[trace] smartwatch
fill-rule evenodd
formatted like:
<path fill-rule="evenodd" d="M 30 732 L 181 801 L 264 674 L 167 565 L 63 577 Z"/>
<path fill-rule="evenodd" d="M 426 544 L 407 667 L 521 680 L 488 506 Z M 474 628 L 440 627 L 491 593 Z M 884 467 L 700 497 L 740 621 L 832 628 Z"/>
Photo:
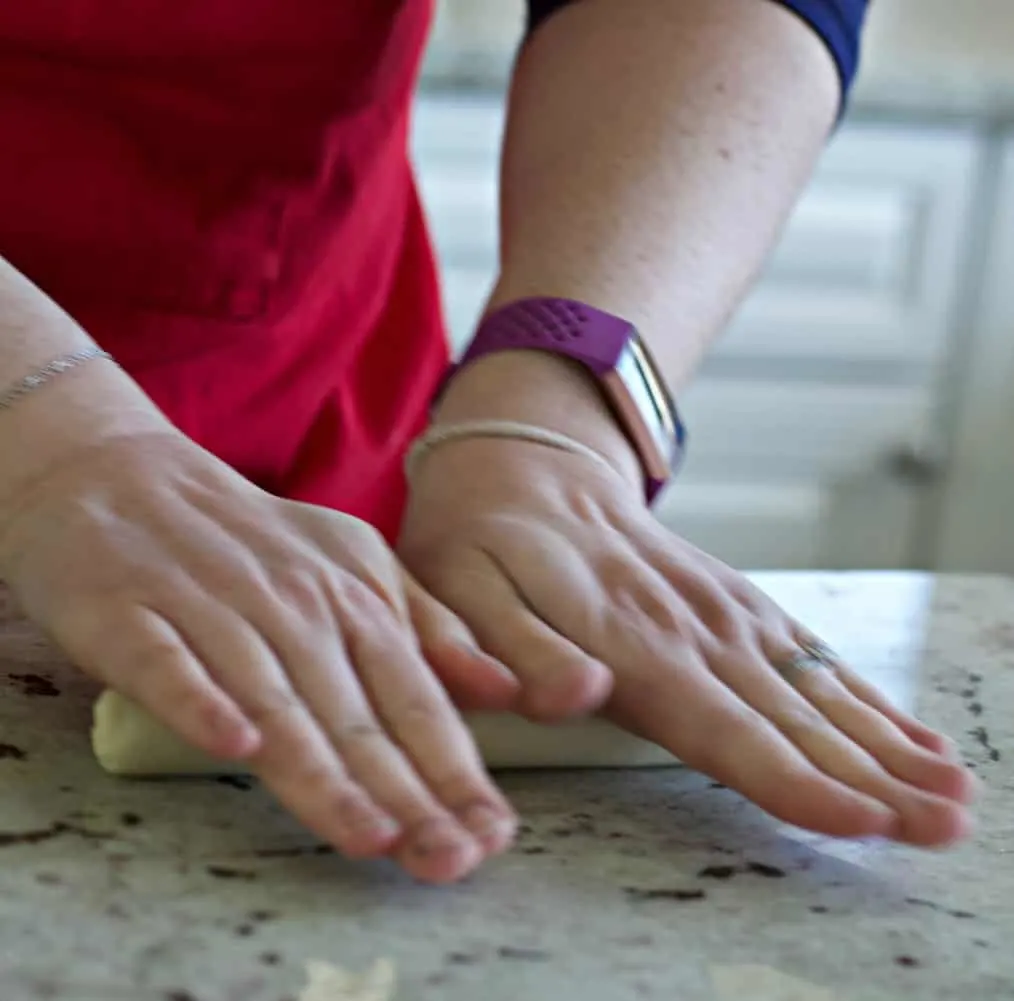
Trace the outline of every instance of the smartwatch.
<path fill-rule="evenodd" d="M 639 456 L 644 472 L 646 496 L 650 505 L 681 464 L 685 451 L 686 431 L 663 378 L 636 328 L 629 321 L 577 301 L 559 298 L 533 298 L 515 301 L 485 316 L 456 370 L 489 354 L 510 350 L 542 350 L 571 359 L 585 367 L 599 383 L 608 405 Z"/>

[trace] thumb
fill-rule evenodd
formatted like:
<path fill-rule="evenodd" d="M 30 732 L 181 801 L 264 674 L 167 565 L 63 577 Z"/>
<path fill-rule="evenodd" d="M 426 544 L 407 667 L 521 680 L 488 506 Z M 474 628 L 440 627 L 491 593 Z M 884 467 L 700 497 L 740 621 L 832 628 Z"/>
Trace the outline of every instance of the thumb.
<path fill-rule="evenodd" d="M 407 571 L 403 571 L 403 587 L 410 617 L 424 656 L 458 708 L 465 711 L 503 711 L 513 708 L 521 691 L 519 681 L 501 662 L 481 650 L 467 626 L 452 612 L 429 594 Z"/>

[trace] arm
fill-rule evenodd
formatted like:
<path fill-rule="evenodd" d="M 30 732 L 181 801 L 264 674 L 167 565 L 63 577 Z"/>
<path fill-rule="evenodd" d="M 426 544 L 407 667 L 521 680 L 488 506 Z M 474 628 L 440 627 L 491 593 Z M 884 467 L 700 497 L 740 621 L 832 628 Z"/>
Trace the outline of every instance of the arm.
<path fill-rule="evenodd" d="M 440 682 L 473 705 L 496 709 L 512 702 L 517 683 L 478 650 L 465 628 L 409 580 L 377 533 L 354 517 L 269 496 L 179 433 L 124 370 L 95 358 L 58 376 L 0 411 L 0 591 L 9 587 L 22 609 L 94 680 L 114 689 L 211 757 L 241 759 L 315 835 L 356 857 L 394 856 L 417 878 L 436 881 L 458 878 L 512 839 L 513 812 L 482 768 L 474 743 Z M 75 321 L 13 267 L 0 260 L 0 394 L 55 358 L 95 347 Z M 355 757 L 355 780 L 345 762 Z"/>
<path fill-rule="evenodd" d="M 881 835 L 920 845 L 946 845 L 967 835 L 975 786 L 942 737 L 896 709 L 749 581 L 664 528 L 646 511 L 639 467 L 590 378 L 553 355 L 519 351 L 487 356 L 459 371 L 442 402 L 436 422 L 495 418 L 540 424 L 590 444 L 630 475 L 625 483 L 586 457 L 511 439 L 476 438 L 435 450 L 416 470 L 401 546 L 406 561 L 428 588 L 463 617 L 486 650 L 501 659 L 521 681 L 520 710 L 537 719 L 553 719 L 600 708 L 606 717 L 748 797 L 786 822 L 836 835 Z M 521 55 L 514 80 L 504 161 L 502 266 L 492 304 L 536 294 L 582 299 L 637 322 L 676 389 L 684 384 L 763 259 L 831 128 L 848 74 L 802 17 L 768 0 L 579 0 L 540 26 Z M 860 0 L 807 0 L 806 7 L 860 14 Z"/>
<path fill-rule="evenodd" d="M 93 360 L 65 373 L 0 414 L 0 513 L 7 501 L 19 494 L 25 487 L 81 449 L 86 448 L 101 438 L 169 429 L 167 421 L 127 374 L 107 361 Z M 7 262 L 0 257 L 0 394 L 54 359 L 94 347 L 94 342 L 65 311 Z"/>
<path fill-rule="evenodd" d="M 532 295 L 560 295 L 582 300 L 631 319 L 645 336 L 674 389 L 683 387 L 760 267 L 827 138 L 852 71 L 863 0 L 796 0 L 793 10 L 767 0 L 642 0 L 634 5 L 607 0 L 579 0 L 538 25 L 520 54 L 513 80 L 503 161 L 501 266 L 491 306 Z M 591 382 L 558 358 L 514 352 L 485 359 L 458 375 L 440 410 L 440 422 L 485 417 L 528 420 L 571 434 L 620 459 L 627 449 Z M 839 14 L 839 19 L 797 16 L 804 7 Z"/>

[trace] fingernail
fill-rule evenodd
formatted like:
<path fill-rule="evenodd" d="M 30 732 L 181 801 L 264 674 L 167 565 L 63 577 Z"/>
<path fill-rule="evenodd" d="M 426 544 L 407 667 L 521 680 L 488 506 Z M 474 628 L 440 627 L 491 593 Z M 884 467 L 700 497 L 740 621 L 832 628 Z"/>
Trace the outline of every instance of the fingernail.
<path fill-rule="evenodd" d="M 449 821 L 433 821 L 422 826 L 411 843 L 412 851 L 419 855 L 427 855 L 444 854 L 461 850 L 466 844 L 464 833 Z"/>
<path fill-rule="evenodd" d="M 370 826 L 370 830 L 374 832 L 377 836 L 385 839 L 392 839 L 400 836 L 402 828 L 397 822 L 388 817 L 378 817 Z"/>
<path fill-rule="evenodd" d="M 473 659 L 480 661 L 504 675 L 514 678 L 513 672 L 498 659 L 489 654 L 480 648 L 476 643 L 468 641 L 458 641 L 455 645 L 460 651 L 466 654 Z"/>
<path fill-rule="evenodd" d="M 400 825 L 392 818 L 374 809 L 365 808 L 346 816 L 344 820 L 345 825 L 350 832 L 359 835 L 366 835 L 372 838 L 386 840 L 398 837 L 402 830 Z"/>
<path fill-rule="evenodd" d="M 901 816 L 891 808 L 884 806 L 879 806 L 870 812 L 876 820 L 878 832 L 882 837 L 897 838 L 902 831 L 903 823 Z"/>
<path fill-rule="evenodd" d="M 262 744 L 262 735 L 256 727 L 239 714 L 225 714 L 215 713 L 205 727 L 206 740 L 205 749 L 215 757 L 234 760 L 242 760 L 250 757 L 258 751 Z"/>
<path fill-rule="evenodd" d="M 462 812 L 459 819 L 470 832 L 482 841 L 497 840 L 505 836 L 510 836 L 513 832 L 515 825 L 514 819 L 484 804 L 480 804 L 471 807 Z"/>

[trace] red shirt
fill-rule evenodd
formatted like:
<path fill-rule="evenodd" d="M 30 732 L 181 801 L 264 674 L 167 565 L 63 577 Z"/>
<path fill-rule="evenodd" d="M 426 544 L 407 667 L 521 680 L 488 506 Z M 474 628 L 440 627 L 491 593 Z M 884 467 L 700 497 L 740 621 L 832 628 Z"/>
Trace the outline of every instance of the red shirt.
<path fill-rule="evenodd" d="M 140 383 L 179 428 L 258 484 L 279 495 L 332 506 L 369 520 L 392 537 L 404 502 L 401 455 L 424 421 L 426 405 L 447 362 L 433 258 L 406 151 L 410 102 L 431 10 L 431 0 L 35 0 L 0 4 L 0 252 L 74 316 Z"/>

